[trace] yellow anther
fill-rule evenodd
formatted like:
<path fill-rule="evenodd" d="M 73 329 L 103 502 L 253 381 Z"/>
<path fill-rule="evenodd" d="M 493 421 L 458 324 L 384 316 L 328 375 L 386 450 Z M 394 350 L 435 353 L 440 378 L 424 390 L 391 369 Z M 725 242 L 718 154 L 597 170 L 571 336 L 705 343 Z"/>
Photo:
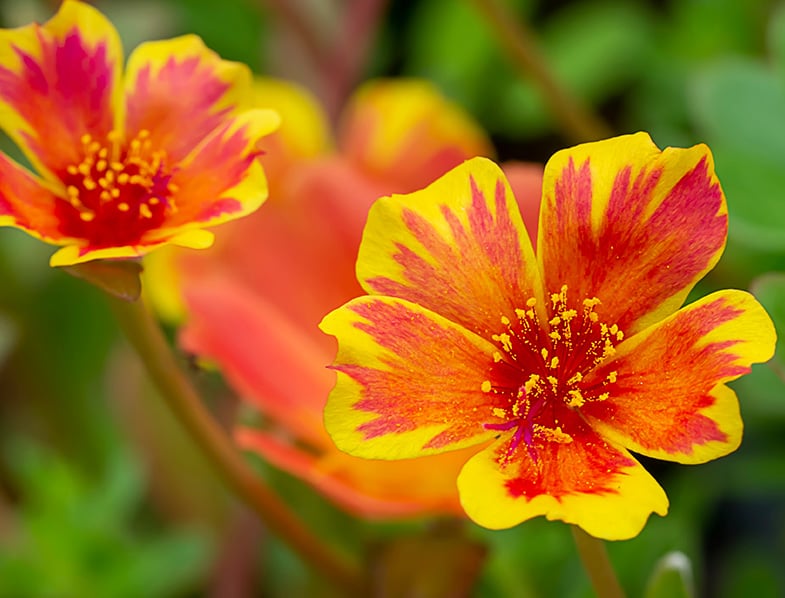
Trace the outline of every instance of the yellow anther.
<path fill-rule="evenodd" d="M 88 177 L 86 177 L 83 181 L 83 186 L 86 190 L 91 191 L 97 188 L 97 186 L 96 182 L 92 179 Z"/>
<path fill-rule="evenodd" d="M 80 213 L 80 219 L 85 222 L 89 222 L 93 220 L 94 220 L 95 216 L 94 212 L 86 211 Z"/>
<path fill-rule="evenodd" d="M 66 170 L 67 170 L 67 173 L 73 175 L 77 175 L 79 172 L 77 166 L 73 165 L 69 165 Z"/>
<path fill-rule="evenodd" d="M 110 191 L 111 196 L 115 199 L 119 197 L 120 195 L 120 189 L 113 187 Z"/>
<path fill-rule="evenodd" d="M 559 332 L 557 331 L 553 331 L 549 333 L 549 336 L 552 340 L 557 341 L 561 340 L 561 336 Z"/>
<path fill-rule="evenodd" d="M 79 164 L 77 168 L 79 174 L 85 176 L 89 175 L 91 171 L 91 167 L 90 163 L 86 160 Z"/>
<path fill-rule="evenodd" d="M 110 167 L 113 171 L 118 172 L 119 172 L 123 171 L 125 167 L 123 163 L 115 161 L 111 162 Z"/>
<path fill-rule="evenodd" d="M 610 395 L 610 393 L 608 392 L 604 392 L 600 394 L 595 400 L 599 401 L 603 401 L 608 399 Z"/>
<path fill-rule="evenodd" d="M 555 356 L 551 359 L 549 367 L 550 369 L 554 369 L 558 368 L 559 360 L 558 356 Z"/>
<path fill-rule="evenodd" d="M 524 384 L 524 389 L 528 395 L 538 386 L 541 379 L 539 375 L 535 374 L 531 374 Z"/>
<path fill-rule="evenodd" d="M 104 190 L 100 192 L 99 196 L 101 200 L 101 201 L 106 202 L 112 200 L 111 195 L 109 191 L 105 190 Z"/>
<path fill-rule="evenodd" d="M 491 391 L 492 387 L 490 380 L 486 380 L 482 382 L 481 387 L 482 392 L 483 392 L 487 393 Z"/>
<path fill-rule="evenodd" d="M 122 202 L 117 205 L 118 210 L 122 212 L 127 212 L 131 209 L 130 208 L 129 204 L 125 202 Z"/>
<path fill-rule="evenodd" d="M 512 349 L 511 338 L 507 333 L 503 333 L 498 335 L 492 335 L 491 339 L 502 344 L 502 348 L 505 352 L 510 353 Z"/>
<path fill-rule="evenodd" d="M 614 370 L 609 373 L 606 378 L 607 382 L 612 383 L 616 383 L 618 375 L 617 371 Z"/>
<path fill-rule="evenodd" d="M 567 406 L 573 408 L 578 408 L 582 406 L 585 402 L 585 400 L 580 389 L 573 389 L 567 392 L 568 398 L 566 402 Z"/>
<path fill-rule="evenodd" d="M 561 320 L 559 316 L 557 315 L 550 320 L 549 323 L 552 326 L 556 326 L 561 323 Z"/>
<path fill-rule="evenodd" d="M 150 198 L 148 203 L 151 205 L 157 205 L 160 203 L 160 199 L 159 198 L 154 196 Z"/>
<path fill-rule="evenodd" d="M 497 351 L 495 352 L 494 352 L 492 356 L 495 363 L 498 363 L 502 361 L 504 359 L 503 358 L 502 354 Z"/>
<path fill-rule="evenodd" d="M 543 360 L 547 360 L 549 354 L 548 349 L 543 347 L 540 352 L 541 356 Z"/>
<path fill-rule="evenodd" d="M 572 377 L 568 379 L 567 384 L 572 385 L 577 384 L 583 380 L 583 376 L 581 372 L 576 372 Z"/>
<path fill-rule="evenodd" d="M 142 217 L 146 218 L 150 218 L 152 217 L 152 213 L 148 205 L 146 204 L 140 204 L 139 208 L 139 212 Z"/>
<path fill-rule="evenodd" d="M 497 417 L 497 418 L 506 419 L 507 415 L 507 412 L 503 409 L 496 407 L 495 406 L 492 410 L 493 415 Z"/>
<path fill-rule="evenodd" d="M 534 297 L 530 298 L 526 301 L 526 306 L 530 308 L 533 308 L 536 304 L 536 298 L 532 298 Z"/>
<path fill-rule="evenodd" d="M 118 175 L 117 182 L 122 185 L 128 184 L 130 177 L 131 176 L 127 173 L 123 172 Z"/>
<path fill-rule="evenodd" d="M 70 185 L 66 187 L 66 192 L 69 197 L 78 197 L 80 193 L 78 187 L 71 185 Z"/>
<path fill-rule="evenodd" d="M 506 316 L 502 315 L 500 319 L 502 324 L 506 326 L 508 326 L 510 325 L 510 321 Z"/>
<path fill-rule="evenodd" d="M 107 167 L 107 161 L 106 161 L 103 156 L 102 159 L 99 159 L 96 164 L 95 167 L 98 172 L 103 172 Z M 103 153 L 106 150 L 102 150 Z"/>
<path fill-rule="evenodd" d="M 559 379 L 554 376 L 551 375 L 546 377 L 547 380 L 551 385 L 554 390 L 558 385 L 558 380 Z"/>
<path fill-rule="evenodd" d="M 80 138 L 81 143 L 84 145 L 88 145 L 92 140 L 92 138 L 90 134 L 84 133 Z"/>

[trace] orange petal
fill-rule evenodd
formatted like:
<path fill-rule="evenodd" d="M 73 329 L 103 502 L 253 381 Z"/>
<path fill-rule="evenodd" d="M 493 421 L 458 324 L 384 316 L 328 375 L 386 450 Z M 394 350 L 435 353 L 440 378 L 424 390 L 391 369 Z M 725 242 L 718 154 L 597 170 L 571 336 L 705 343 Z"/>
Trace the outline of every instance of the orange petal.
<path fill-rule="evenodd" d="M 22 229 L 31 235 L 48 242 L 61 243 L 70 241 L 59 230 L 59 223 L 54 212 L 55 196 L 26 170 L 0 153 L 0 226 L 11 226 Z"/>
<path fill-rule="evenodd" d="M 339 350 L 333 368 L 338 371 L 337 383 L 330 395 L 325 412 L 325 424 L 336 445 L 346 452 L 368 458 L 388 459 L 411 458 L 480 444 L 495 434 L 484 427 L 498 401 L 495 396 L 482 390 L 492 363 L 495 346 L 461 327 L 415 304 L 393 298 L 365 296 L 354 300 L 326 316 L 321 325 L 322 330 L 339 338 Z"/>
<path fill-rule="evenodd" d="M 189 35 L 178 38 L 141 44 L 134 50 L 129 58 L 126 77 L 127 99 L 127 138 L 132 138 L 142 130 L 147 130 L 153 147 L 166 150 L 168 160 L 174 163 L 180 162 L 208 135 L 239 109 L 249 107 L 251 78 L 249 68 L 239 63 L 225 61 L 206 47 L 198 36 Z"/>
<path fill-rule="evenodd" d="M 660 152 L 645 132 L 573 147 L 559 152 L 550 159 L 545 170 L 537 255 L 546 274 L 546 289 L 554 293 L 565 283 L 578 297 L 599 297 L 606 320 L 614 322 L 628 335 L 668 316 L 681 305 L 692 287 L 717 261 L 723 249 L 727 234 L 727 210 L 723 194 L 714 172 L 712 157 L 707 147 L 701 145 L 686 149 L 669 148 Z"/>
<path fill-rule="evenodd" d="M 278 126 L 279 118 L 274 112 L 263 110 L 249 110 L 236 117 L 227 119 L 204 140 L 176 169 L 170 181 L 174 187 L 173 200 L 177 209 L 168 213 L 160 229 L 152 231 L 145 237 L 145 241 L 154 241 L 172 236 L 183 230 L 212 226 L 254 212 L 267 197 L 267 187 L 265 175 L 257 159 L 256 144 L 260 138 L 268 134 Z"/>
<path fill-rule="evenodd" d="M 607 400 L 585 403 L 580 412 L 608 438 L 646 456 L 686 463 L 699 463 L 722 456 L 736 449 L 741 439 L 742 425 L 736 395 L 724 384 L 748 372 L 752 363 L 768 360 L 773 355 L 775 340 L 773 324 L 763 309 L 750 294 L 740 291 L 721 291 L 708 296 L 680 310 L 666 320 L 647 329 L 619 345 L 617 355 L 588 377 L 586 383 L 604 379 L 613 371 L 616 381 Z"/>
<path fill-rule="evenodd" d="M 543 166 L 539 164 L 519 162 L 507 162 L 502 164 L 502 168 L 518 204 L 526 228 L 533 245 L 537 244 L 538 223 L 542 191 L 543 171 Z"/>
<path fill-rule="evenodd" d="M 349 513 L 369 519 L 405 518 L 424 515 L 447 514 L 462 516 L 463 512 L 458 499 L 456 480 L 460 468 L 468 457 L 465 451 L 458 451 L 416 459 L 393 461 L 368 460 L 350 456 L 334 449 L 320 456 L 308 453 L 275 436 L 247 429 L 239 429 L 234 436 L 243 448 L 259 453 L 266 461 L 312 485 L 315 489 Z"/>
<path fill-rule="evenodd" d="M 499 167 L 487 159 L 475 158 L 454 169 L 423 190 L 407 195 L 385 197 L 376 202 L 371 209 L 359 253 L 357 268 L 358 278 L 369 293 L 399 297 L 418 304 L 484 336 L 499 328 L 499 317 L 513 313 L 528 299 L 540 293 L 539 273 L 528 236 L 509 186 Z"/>
<path fill-rule="evenodd" d="M 315 447 L 331 446 L 323 426 L 321 413 L 335 376 L 323 366 L 329 361 L 331 343 L 320 343 L 306 334 L 282 312 L 265 302 L 264 298 L 249 291 L 228 277 L 215 274 L 186 282 L 184 291 L 190 319 L 181 333 L 181 344 L 187 350 L 217 363 L 236 391 L 246 400 L 283 426 L 293 435 Z"/>
<path fill-rule="evenodd" d="M 33 24 L 16 29 L 0 31 L 0 125 L 21 148 L 39 172 L 49 178 L 57 178 L 68 165 L 80 163 L 81 137 L 87 135 L 102 139 L 116 126 L 117 113 L 122 109 L 120 79 L 122 59 L 122 49 L 117 32 L 108 20 L 94 8 L 81 2 L 66 0 L 55 16 L 43 25 Z"/>
<path fill-rule="evenodd" d="M 458 486 L 462 504 L 468 516 L 480 525 L 493 529 L 508 528 L 534 517 L 543 515 L 550 520 L 558 520 L 577 525 L 595 537 L 611 540 L 627 539 L 636 536 L 643 527 L 650 513 L 667 514 L 668 501 L 661 487 L 628 452 L 605 441 L 575 415 L 570 429 L 574 441 L 567 443 L 549 442 L 540 449 L 536 462 L 525 454 L 503 466 L 499 464 L 505 453 L 506 442 L 496 443 L 469 460 L 458 477 Z"/>
<path fill-rule="evenodd" d="M 252 106 L 262 108 L 271 109 L 281 114 L 281 127 L 274 133 L 264 139 L 260 146 L 263 153 L 261 160 L 272 186 L 276 186 L 293 166 L 301 165 L 303 161 L 325 154 L 330 150 L 332 144 L 327 116 L 315 97 L 305 88 L 286 80 L 261 77 L 257 77 L 254 81 L 252 91 Z"/>
<path fill-rule="evenodd" d="M 456 104 L 449 101 L 428 81 L 413 79 L 388 79 L 368 82 L 355 93 L 345 115 L 339 136 L 342 152 L 370 175 L 393 182 L 397 186 L 389 192 L 407 192 L 423 187 L 453 167 L 474 156 L 493 156 L 493 149 L 488 138 L 476 122 Z"/>

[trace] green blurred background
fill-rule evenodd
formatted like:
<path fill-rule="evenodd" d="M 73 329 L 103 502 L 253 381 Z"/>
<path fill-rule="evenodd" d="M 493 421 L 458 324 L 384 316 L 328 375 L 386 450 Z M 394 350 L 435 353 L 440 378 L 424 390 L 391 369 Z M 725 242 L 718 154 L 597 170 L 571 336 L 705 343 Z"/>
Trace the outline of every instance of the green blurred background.
<path fill-rule="evenodd" d="M 0 596 L 332 596 L 332 591 L 225 494 L 178 427 L 159 404 L 118 332 L 100 292 L 46 264 L 52 249 L 8 228 L 0 231 Z M 504 4 L 532 30 L 553 73 L 568 91 L 606 119 L 616 133 L 648 130 L 659 146 L 706 143 L 712 148 L 730 209 L 730 239 L 724 258 L 695 294 L 719 288 L 752 288 L 776 318 L 781 337 L 785 334 L 785 4 L 768 0 L 572 1 L 507 0 Z M 501 158 L 545 162 L 552 152 L 574 142 L 553 117 L 536 84 L 518 74 L 471 2 L 448 0 L 395 0 L 379 3 L 381 17 L 357 48 L 342 34 L 345 16 L 364 2 L 313 0 L 268 3 L 262 0 L 107 0 L 95 3 L 118 26 L 127 52 L 141 41 L 195 32 L 223 57 L 248 63 L 257 72 L 296 79 L 311 87 L 334 113 L 357 82 L 377 75 L 427 77 L 472 114 L 491 133 Z M 632 596 L 642 596 L 653 564 L 668 551 L 681 550 L 691 558 L 700 597 L 785 596 L 785 384 L 785 348 L 781 342 L 777 358 L 736 383 L 746 427 L 743 446 L 729 457 L 696 468 L 644 460 L 671 498 L 670 515 L 653 518 L 638 538 L 608 546 L 621 580 Z M 566 526 L 537 519 L 502 533 L 471 528 L 469 535 L 490 547 L 475 593 L 487 597 L 591 596 Z M 319 535 L 345 550 L 362 551 L 388 540 L 432 530 L 433 523 L 367 524 L 341 513 L 300 483 L 259 463 L 260 474 L 267 476 Z M 291 24 L 282 18 L 281 4 L 300 8 L 328 43 L 355 50 L 356 68 L 340 89 L 327 90 Z M 2 0 L 0 9 L 3 28 L 48 19 L 58 3 Z M 218 374 L 196 374 L 220 415 L 229 403 Z"/>

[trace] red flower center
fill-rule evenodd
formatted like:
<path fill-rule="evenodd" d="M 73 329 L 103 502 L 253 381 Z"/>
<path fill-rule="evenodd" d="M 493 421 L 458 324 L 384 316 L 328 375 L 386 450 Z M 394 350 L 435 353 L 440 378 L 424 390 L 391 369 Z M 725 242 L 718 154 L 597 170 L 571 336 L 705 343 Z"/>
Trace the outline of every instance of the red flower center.
<path fill-rule="evenodd" d="M 69 165 L 61 175 L 66 191 L 66 197 L 56 202 L 55 211 L 61 223 L 60 231 L 65 235 L 87 240 L 91 248 L 130 245 L 138 243 L 146 232 L 161 226 L 166 214 L 177 210 L 172 198 L 177 189 L 171 181 L 174 170 L 168 166 L 166 152 L 153 149 L 147 130 L 141 130 L 133 139 L 124 142 L 114 130 L 108 134 L 103 143 L 86 134 L 81 138 L 83 158 L 80 163 Z"/>
<path fill-rule="evenodd" d="M 601 302 L 595 297 L 584 299 L 579 306 L 570 305 L 567 298 L 567 286 L 563 285 L 558 293 L 550 294 L 550 303 L 546 309 L 549 321 L 541 323 L 534 298 L 528 300 L 525 309 L 515 309 L 516 322 L 504 316 L 500 319 L 506 330 L 491 337 L 501 350 L 495 353 L 490 379 L 483 382 L 482 391 L 497 395 L 501 400 L 491 411 L 496 421 L 483 424 L 487 429 L 503 431 L 515 429 L 502 460 L 508 463 L 523 443 L 533 461 L 537 462 L 537 449 L 547 442 L 569 443 L 574 439 L 568 424 L 567 410 L 577 410 L 588 401 L 602 401 L 610 396 L 610 389 L 616 381 L 617 373 L 611 370 L 600 382 L 587 383 L 587 374 L 615 352 L 615 347 L 624 337 L 618 326 L 601 323 L 595 309 Z"/>

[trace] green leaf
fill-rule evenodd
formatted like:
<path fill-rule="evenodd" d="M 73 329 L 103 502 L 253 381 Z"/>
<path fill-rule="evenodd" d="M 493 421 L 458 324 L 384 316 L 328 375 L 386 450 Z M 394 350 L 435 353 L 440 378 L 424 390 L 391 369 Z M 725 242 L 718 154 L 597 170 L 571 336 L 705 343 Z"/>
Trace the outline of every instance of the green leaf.
<path fill-rule="evenodd" d="M 648 583 L 645 594 L 645 598 L 691 598 L 695 596 L 692 565 L 688 557 L 683 552 L 675 551 L 667 554 L 658 561 Z"/>
<path fill-rule="evenodd" d="M 785 381 L 785 273 L 770 273 L 757 278 L 750 289 L 764 306 L 773 320 L 778 337 L 776 355 L 771 363 L 778 375 Z"/>
<path fill-rule="evenodd" d="M 734 240 L 749 247 L 762 250 L 785 251 L 785 137 L 785 83 L 762 64 L 750 61 L 732 60 L 714 64 L 695 77 L 690 96 L 690 107 L 694 119 L 715 155 L 718 176 L 727 194 L 730 218 L 730 234 Z"/>

